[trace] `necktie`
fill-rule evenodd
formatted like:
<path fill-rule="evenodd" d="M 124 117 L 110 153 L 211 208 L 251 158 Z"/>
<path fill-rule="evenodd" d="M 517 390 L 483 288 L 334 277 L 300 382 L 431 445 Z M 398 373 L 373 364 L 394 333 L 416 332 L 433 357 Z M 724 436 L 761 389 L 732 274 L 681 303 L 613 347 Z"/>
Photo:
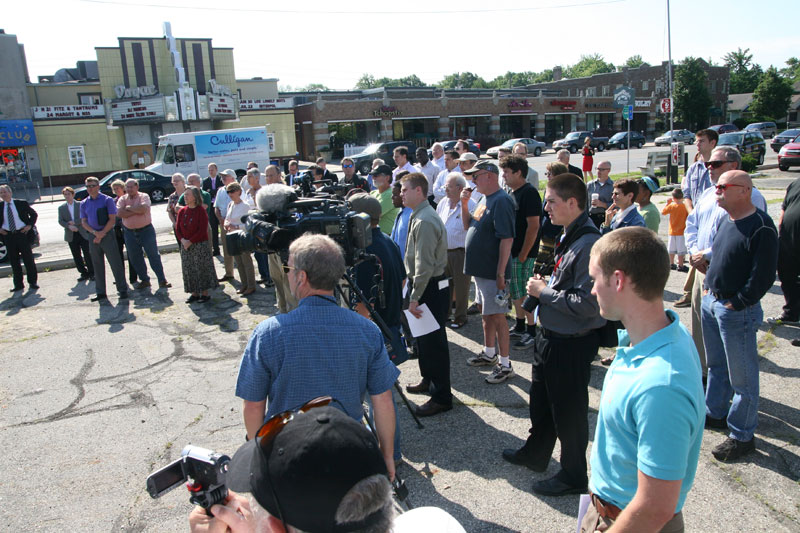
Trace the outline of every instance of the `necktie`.
<path fill-rule="evenodd" d="M 16 231 L 16 227 L 14 218 L 10 203 L 6 204 L 7 211 L 7 215 L 8 222 L 9 232 L 14 232 Z"/>

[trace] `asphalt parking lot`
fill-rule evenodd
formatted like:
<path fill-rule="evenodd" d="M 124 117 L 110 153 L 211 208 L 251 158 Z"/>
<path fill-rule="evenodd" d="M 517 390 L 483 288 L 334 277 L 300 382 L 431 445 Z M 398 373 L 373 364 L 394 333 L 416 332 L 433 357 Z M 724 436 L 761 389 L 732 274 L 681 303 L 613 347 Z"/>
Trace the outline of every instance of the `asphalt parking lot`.
<path fill-rule="evenodd" d="M 92 286 L 77 281 L 73 268 L 40 273 L 40 291 L 9 296 L 10 279 L 0 281 L 4 299 L 0 301 L 0 446 L 7 452 L 0 489 L 3 529 L 9 531 L 121 531 L 154 532 L 187 530 L 188 493 L 181 488 L 155 501 L 145 491 L 145 476 L 176 458 L 187 443 L 232 454 L 245 438 L 239 401 L 233 394 L 239 359 L 250 332 L 259 321 L 276 312 L 273 289 L 262 289 L 247 301 L 237 296 L 232 285 L 224 283 L 207 305 L 185 305 L 178 254 L 164 254 L 165 271 L 174 289 L 134 291 L 129 302 L 111 296 L 110 305 L 91 304 Z M 397 471 L 408 483 L 412 505 L 434 505 L 448 510 L 470 532 L 574 531 L 579 497 L 543 498 L 530 493 L 531 481 L 554 474 L 555 460 L 544 475 L 505 463 L 499 455 L 502 448 L 520 446 L 527 434 L 531 350 L 513 351 L 512 360 L 518 376 L 498 386 L 484 383 L 486 371 L 465 365 L 466 358 L 481 347 L 480 322 L 471 316 L 467 328 L 448 332 L 455 403 L 454 410 L 424 421 L 425 429 L 417 429 L 402 403 L 399 407 L 404 462 Z M 688 531 L 719 532 L 731 530 L 777 532 L 800 530 L 800 350 L 789 343 L 800 334 L 800 327 L 764 325 L 759 334 L 761 401 L 756 453 L 744 463 L 725 464 L 715 461 L 709 451 L 725 437 L 721 432 L 705 433 L 696 480 L 684 511 Z M 592 435 L 605 368 L 595 362 L 590 388 L 590 423 Z M 763 300 L 764 316 L 777 315 L 784 300 L 776 284 Z M 679 297 L 684 275 L 673 271 L 665 293 L 666 306 Z M 420 379 L 415 360 L 402 364 L 401 385 L 412 384 Z M 771 214 L 775 215 L 780 188 L 769 194 Z M 679 309 L 682 322 L 689 325 L 689 309 Z M 426 397 L 410 394 L 410 400 L 420 404 Z"/>

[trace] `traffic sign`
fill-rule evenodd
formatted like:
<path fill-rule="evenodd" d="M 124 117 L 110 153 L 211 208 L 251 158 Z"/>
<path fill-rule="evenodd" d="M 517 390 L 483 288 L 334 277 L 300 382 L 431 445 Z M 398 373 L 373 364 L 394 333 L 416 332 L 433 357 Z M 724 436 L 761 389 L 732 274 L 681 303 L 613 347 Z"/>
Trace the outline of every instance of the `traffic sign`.
<path fill-rule="evenodd" d="M 621 86 L 614 90 L 613 101 L 613 108 L 623 108 L 634 103 L 635 97 L 635 90 L 631 87 L 625 86 Z"/>
<path fill-rule="evenodd" d="M 631 120 L 633 117 L 633 106 L 631 105 L 627 105 L 629 106 L 624 107 L 622 111 L 623 117 L 624 119 Z"/>
<path fill-rule="evenodd" d="M 663 98 L 660 102 L 660 108 L 662 112 L 663 113 L 667 114 L 672 112 L 672 98 Z"/>

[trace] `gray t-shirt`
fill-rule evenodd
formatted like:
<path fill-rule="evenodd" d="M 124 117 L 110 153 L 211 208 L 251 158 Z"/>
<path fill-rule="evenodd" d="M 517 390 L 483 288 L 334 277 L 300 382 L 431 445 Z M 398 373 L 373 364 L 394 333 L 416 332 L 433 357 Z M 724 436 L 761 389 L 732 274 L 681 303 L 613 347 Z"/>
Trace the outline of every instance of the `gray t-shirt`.
<path fill-rule="evenodd" d="M 515 238 L 515 205 L 513 199 L 502 189 L 490 195 L 483 197 L 473 212 L 469 230 L 466 235 L 464 273 L 470 275 L 488 279 L 496 279 L 500 241 L 507 238 Z M 506 278 L 510 279 L 510 259 L 506 265 Z"/>

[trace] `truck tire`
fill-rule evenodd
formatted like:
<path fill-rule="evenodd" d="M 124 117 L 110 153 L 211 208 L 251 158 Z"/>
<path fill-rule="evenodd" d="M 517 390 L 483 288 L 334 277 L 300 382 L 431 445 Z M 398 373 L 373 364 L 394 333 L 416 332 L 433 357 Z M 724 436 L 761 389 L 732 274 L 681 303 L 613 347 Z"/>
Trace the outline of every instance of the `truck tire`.
<path fill-rule="evenodd" d="M 572 155 L 573 154 L 577 153 L 578 150 L 576 145 L 570 145 L 569 147 L 569 151 Z"/>
<path fill-rule="evenodd" d="M 637 148 L 640 149 L 643 147 L 643 143 L 640 141 L 638 141 L 636 145 Z"/>
<path fill-rule="evenodd" d="M 370 162 L 366 161 L 362 163 L 359 169 L 360 173 L 365 176 L 369 174 L 372 168 Z"/>
<path fill-rule="evenodd" d="M 534 150 L 534 154 L 532 154 L 536 157 L 539 157 L 541 154 L 542 150 L 540 147 L 536 147 Z"/>
<path fill-rule="evenodd" d="M 779 170 L 784 171 L 788 171 L 789 169 L 789 165 L 779 164 Z M 0 260 L 2 260 L 1 258 Z"/>
<path fill-rule="evenodd" d="M 597 151 L 600 152 L 604 151 L 605 147 L 605 144 L 601 142 L 602 143 L 599 143 L 597 147 Z"/>
<path fill-rule="evenodd" d="M 627 147 L 627 145 L 623 142 L 619 144 L 618 148 L 621 150 L 625 150 Z"/>
<path fill-rule="evenodd" d="M 765 156 L 765 151 L 763 151 L 759 153 L 758 160 L 758 165 L 762 165 L 764 164 Z"/>
<path fill-rule="evenodd" d="M 149 195 L 152 203 L 157 203 L 163 201 L 165 198 L 165 191 L 160 188 L 156 188 L 149 192 Z"/>

